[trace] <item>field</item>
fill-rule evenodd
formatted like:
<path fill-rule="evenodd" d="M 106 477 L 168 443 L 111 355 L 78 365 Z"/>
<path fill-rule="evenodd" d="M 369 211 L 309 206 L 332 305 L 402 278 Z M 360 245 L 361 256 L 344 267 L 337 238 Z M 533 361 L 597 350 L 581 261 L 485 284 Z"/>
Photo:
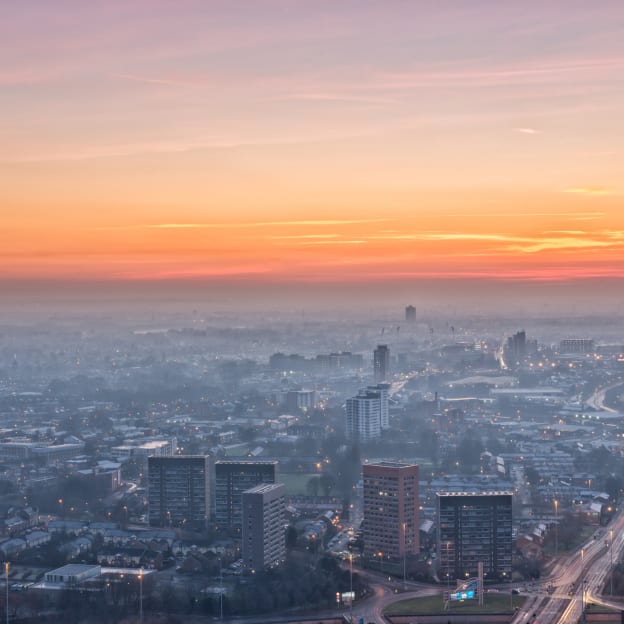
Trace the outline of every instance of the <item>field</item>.
<path fill-rule="evenodd" d="M 483 606 L 479 606 L 478 601 L 474 600 L 461 602 L 453 602 L 448 613 L 500 613 L 509 612 L 517 607 L 521 607 L 525 600 L 525 596 L 513 595 L 513 609 L 510 605 L 510 595 L 506 593 L 489 593 L 485 595 Z M 444 609 L 443 599 L 441 595 L 409 599 L 397 602 L 388 606 L 384 611 L 384 615 L 403 615 L 443 613 Z"/>
<path fill-rule="evenodd" d="M 284 483 L 286 495 L 307 495 L 307 484 L 310 478 L 314 476 L 318 476 L 318 474 L 312 473 L 280 473 L 279 478 L 280 482 Z"/>

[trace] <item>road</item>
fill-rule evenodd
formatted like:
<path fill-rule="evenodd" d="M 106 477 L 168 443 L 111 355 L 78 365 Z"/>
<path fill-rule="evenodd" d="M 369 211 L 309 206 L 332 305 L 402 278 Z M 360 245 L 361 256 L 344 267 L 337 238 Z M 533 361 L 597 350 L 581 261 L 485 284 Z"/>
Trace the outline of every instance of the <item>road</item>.
<path fill-rule="evenodd" d="M 370 622 L 375 622 L 375 624 L 387 624 L 387 620 L 384 619 L 382 615 L 383 610 L 390 604 L 396 601 L 425 596 L 440 595 L 440 604 L 442 608 L 442 591 L 439 587 L 425 586 L 419 586 L 415 583 L 409 583 L 413 590 L 398 594 L 391 588 L 386 585 L 374 584 L 374 595 L 358 605 L 356 602 L 353 607 L 353 622 L 357 622 L 361 617 L 366 624 Z"/>
<path fill-rule="evenodd" d="M 622 381 L 619 381 L 610 385 L 600 389 L 597 389 L 585 402 L 587 406 L 598 411 L 606 411 L 612 413 L 618 413 L 618 410 L 609 407 L 604 404 L 606 393 L 615 388 L 624 385 Z"/>
<path fill-rule="evenodd" d="M 528 601 L 514 619 L 513 624 L 537 623 L 542 624 L 576 624 L 580 619 L 584 605 L 591 603 L 621 608 L 620 604 L 603 599 L 600 594 L 610 570 L 612 561 L 617 561 L 624 550 L 624 512 L 620 512 L 598 538 L 588 542 L 577 552 L 562 560 L 556 567 L 553 573 L 537 592 L 529 597 Z M 552 585 L 553 593 L 548 593 L 548 585 Z M 613 534 L 613 545 L 609 545 Z"/>

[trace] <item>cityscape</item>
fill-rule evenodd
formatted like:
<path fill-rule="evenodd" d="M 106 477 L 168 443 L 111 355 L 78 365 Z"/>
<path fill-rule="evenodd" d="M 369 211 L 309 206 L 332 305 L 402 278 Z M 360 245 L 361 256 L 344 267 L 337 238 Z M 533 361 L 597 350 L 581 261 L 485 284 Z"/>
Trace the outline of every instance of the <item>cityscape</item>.
<path fill-rule="evenodd" d="M 193 313 L 150 318 L 61 317 L 3 324 L 1 417 L 2 508 L 0 552 L 5 563 L 6 613 L 10 622 L 33 621 L 43 613 L 51 621 L 238 621 L 307 621 L 402 621 L 398 615 L 432 611 L 452 621 L 474 604 L 506 622 L 571 622 L 603 606 L 618 615 L 624 583 L 621 495 L 624 490 L 624 354 L 619 321 L 599 323 L 592 317 L 571 318 L 563 327 L 546 317 L 516 330 L 521 319 L 471 318 L 448 320 L 410 305 L 391 316 L 340 320 L 275 317 L 248 319 Z"/>
<path fill-rule="evenodd" d="M 621 0 L 502 3 L 491 0 L 117 0 L 101 2 L 21 0 L 0 5 L 0 254 L 0 624 L 583 624 L 624 621 L 624 158 L 624 4 Z"/>

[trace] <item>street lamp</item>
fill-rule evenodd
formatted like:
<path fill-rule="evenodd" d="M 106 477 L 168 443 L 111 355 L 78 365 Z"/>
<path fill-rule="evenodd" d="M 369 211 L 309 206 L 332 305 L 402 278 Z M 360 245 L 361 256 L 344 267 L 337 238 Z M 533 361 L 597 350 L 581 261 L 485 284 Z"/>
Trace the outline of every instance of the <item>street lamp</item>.
<path fill-rule="evenodd" d="M 613 532 L 612 528 L 609 532 L 610 538 L 610 544 L 609 548 L 610 552 L 610 596 L 613 596 L 613 548 L 612 550 L 613 543 Z"/>
<path fill-rule="evenodd" d="M 349 554 L 349 559 L 350 581 L 350 619 L 353 623 L 353 603 L 354 599 L 353 586 L 353 554 L 351 551 Z"/>
<path fill-rule="evenodd" d="M 6 620 L 6 624 L 9 624 L 9 564 L 8 560 L 5 564 L 5 571 L 6 593 L 6 614 L 5 612 Z"/>
<path fill-rule="evenodd" d="M 139 606 L 139 622 L 143 622 L 143 592 L 142 588 L 143 576 L 143 571 L 140 567 L 138 578 L 139 582 L 139 599 L 140 597 Z"/>
<path fill-rule="evenodd" d="M 403 586 L 404 592 L 406 589 L 406 556 L 407 552 L 406 539 L 406 524 L 405 521 L 402 525 L 403 529 L 403 581 Z"/>
<path fill-rule="evenodd" d="M 222 560 L 223 559 L 219 558 L 220 574 L 220 586 L 219 590 L 220 606 L 220 620 L 223 620 L 223 579 Z"/>
<path fill-rule="evenodd" d="M 554 500 L 555 514 L 555 551 L 556 557 L 558 554 L 558 500 Z"/>
<path fill-rule="evenodd" d="M 447 600 L 450 608 L 450 551 L 450 541 L 447 541 L 446 545 L 446 549 L 447 553 L 446 554 L 447 570 L 446 574 L 447 578 Z"/>

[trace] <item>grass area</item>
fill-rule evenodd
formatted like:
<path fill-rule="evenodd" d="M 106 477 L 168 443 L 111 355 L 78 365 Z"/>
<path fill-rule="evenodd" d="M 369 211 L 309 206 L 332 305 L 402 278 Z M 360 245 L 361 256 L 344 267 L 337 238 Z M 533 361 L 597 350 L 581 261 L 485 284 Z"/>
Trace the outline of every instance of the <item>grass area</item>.
<path fill-rule="evenodd" d="M 460 614 L 479 613 L 504 613 L 511 612 L 517 607 L 521 607 L 525 600 L 525 596 L 513 595 L 513 607 L 510 607 L 510 594 L 496 593 L 486 593 L 483 606 L 478 605 L 478 600 L 469 600 L 462 602 L 452 602 L 449 611 L 444 611 L 443 595 L 402 600 L 389 605 L 384 611 L 384 615 L 406 615 L 448 613 Z"/>
<path fill-rule="evenodd" d="M 590 602 L 587 607 L 589 612 L 603 613 L 614 613 L 612 612 L 620 613 L 622 609 L 606 606 L 608 605 L 597 605 Z M 603 593 L 603 594 L 603 598 L 608 599 L 611 597 Z M 615 600 L 618 598 L 614 596 Z"/>
<path fill-rule="evenodd" d="M 280 472 L 279 479 L 280 482 L 284 483 L 286 495 L 307 495 L 307 484 L 310 478 L 319 474 L 315 473 L 284 473 Z M 319 491 L 319 495 L 323 492 Z"/>
<path fill-rule="evenodd" d="M 250 447 L 249 443 L 237 445 L 229 446 L 225 448 L 225 452 L 227 457 L 241 457 L 246 455 Z"/>

